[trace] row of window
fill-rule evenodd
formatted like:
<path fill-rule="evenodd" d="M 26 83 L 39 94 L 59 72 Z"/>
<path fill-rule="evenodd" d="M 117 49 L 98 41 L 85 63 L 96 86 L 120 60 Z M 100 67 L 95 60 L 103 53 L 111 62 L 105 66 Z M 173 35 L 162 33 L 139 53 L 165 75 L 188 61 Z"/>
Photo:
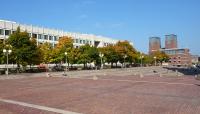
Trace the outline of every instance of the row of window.
<path fill-rule="evenodd" d="M 79 39 L 74 39 L 74 43 L 85 44 L 90 44 L 91 46 L 92 42 L 93 41 Z"/>
<path fill-rule="evenodd" d="M 165 50 L 165 53 L 171 55 L 180 54 L 184 54 L 185 52 L 185 51 L 181 49 L 179 50 Z"/>
<path fill-rule="evenodd" d="M 0 29 L 0 35 L 4 35 L 4 33 L 5 31 L 5 35 L 10 35 L 11 34 L 11 30 L 6 30 L 4 31 L 4 29 Z"/>
<path fill-rule="evenodd" d="M 57 36 L 45 35 L 41 34 L 29 33 L 29 36 L 35 38 L 46 40 L 58 41 L 59 37 Z M 74 39 L 74 43 L 84 44 L 88 44 L 92 45 L 92 41 L 79 39 Z M 16 31 L 6 30 L 4 32 L 4 29 L 0 29 L 0 35 L 4 35 L 4 33 L 7 37 L 8 36 Z M 108 43 L 104 43 L 104 46 L 108 45 Z"/>

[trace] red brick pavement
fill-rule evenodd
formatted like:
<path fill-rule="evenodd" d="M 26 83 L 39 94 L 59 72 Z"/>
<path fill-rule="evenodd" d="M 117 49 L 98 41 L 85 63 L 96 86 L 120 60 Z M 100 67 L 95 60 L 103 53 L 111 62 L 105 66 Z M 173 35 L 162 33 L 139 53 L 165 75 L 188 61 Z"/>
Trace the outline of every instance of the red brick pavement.
<path fill-rule="evenodd" d="M 0 80 L 0 98 L 23 102 L 66 110 L 76 112 L 87 114 L 164 114 L 199 114 L 200 110 L 200 86 L 198 86 L 200 82 L 196 80 L 192 77 L 169 77 L 147 76 L 143 78 L 139 78 L 139 76 L 101 76 L 98 80 L 86 79 L 79 79 L 61 78 L 63 77 L 57 78 L 53 77 L 47 78 L 43 77 L 39 78 L 31 78 L 8 80 Z M 53 114 L 53 112 L 49 112 L 31 108 L 0 102 L 0 114 Z M 153 82 L 164 82 L 162 83 L 151 83 Z"/>

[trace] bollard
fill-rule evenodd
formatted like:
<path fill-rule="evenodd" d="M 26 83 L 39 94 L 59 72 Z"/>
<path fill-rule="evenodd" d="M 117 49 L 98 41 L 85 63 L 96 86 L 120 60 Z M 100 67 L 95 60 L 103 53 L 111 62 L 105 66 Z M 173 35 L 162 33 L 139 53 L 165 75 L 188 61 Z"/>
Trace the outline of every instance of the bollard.
<path fill-rule="evenodd" d="M 67 76 L 67 73 L 65 72 L 64 71 L 63 76 Z"/>
<path fill-rule="evenodd" d="M 162 73 L 161 72 L 159 76 L 162 77 Z"/>
<path fill-rule="evenodd" d="M 140 78 L 143 78 L 144 77 L 142 73 L 140 73 Z"/>
<path fill-rule="evenodd" d="M 93 80 L 98 80 L 98 78 L 95 74 L 95 76 L 93 76 Z"/>
<path fill-rule="evenodd" d="M 51 77 L 50 73 L 46 73 L 46 77 Z"/>
<path fill-rule="evenodd" d="M 175 70 L 177 76 L 178 76 L 178 72 L 179 71 Z"/>

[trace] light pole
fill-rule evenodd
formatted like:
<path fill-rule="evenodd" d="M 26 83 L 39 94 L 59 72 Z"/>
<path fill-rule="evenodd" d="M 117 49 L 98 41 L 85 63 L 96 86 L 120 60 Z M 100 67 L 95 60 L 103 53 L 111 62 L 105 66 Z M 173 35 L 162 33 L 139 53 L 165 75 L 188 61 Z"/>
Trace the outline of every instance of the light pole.
<path fill-rule="evenodd" d="M 68 71 L 67 59 L 67 54 L 69 53 L 65 52 L 66 58 L 66 71 Z"/>
<path fill-rule="evenodd" d="M 157 57 L 155 55 L 154 57 L 155 65 L 155 67 L 157 63 L 156 62 Z"/>
<path fill-rule="evenodd" d="M 103 69 L 103 59 L 102 61 L 104 54 L 100 53 L 99 54 L 99 55 L 101 59 L 101 69 Z"/>
<path fill-rule="evenodd" d="M 7 71 L 6 69 L 6 75 L 8 75 L 8 55 L 13 51 L 9 49 L 7 50 L 8 49 L 3 49 L 3 53 L 7 56 L 7 63 L 6 67 Z"/>
<path fill-rule="evenodd" d="M 126 68 L 125 60 L 127 56 L 125 53 L 124 58 L 124 68 Z"/>
<path fill-rule="evenodd" d="M 141 63 L 141 68 L 143 66 L 142 63 L 142 59 L 144 58 L 143 54 L 141 57 L 140 55 Z"/>

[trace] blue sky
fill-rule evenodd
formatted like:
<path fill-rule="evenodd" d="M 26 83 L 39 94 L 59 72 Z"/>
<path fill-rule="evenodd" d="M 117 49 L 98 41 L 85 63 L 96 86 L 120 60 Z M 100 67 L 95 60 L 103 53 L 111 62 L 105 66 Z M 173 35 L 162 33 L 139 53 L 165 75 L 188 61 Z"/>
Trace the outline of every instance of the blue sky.
<path fill-rule="evenodd" d="M 133 42 L 135 48 L 140 51 L 147 53 L 148 49 L 149 36 L 157 36 L 162 38 L 162 42 L 164 43 L 164 35 L 169 34 L 178 34 L 178 44 L 180 48 L 190 48 L 192 54 L 196 54 L 200 55 L 200 50 L 199 46 L 200 38 L 200 0 L 0 0 L 1 6 L 1 10 L 0 19 L 4 19 L 18 22 L 27 24 L 31 24 L 41 26 L 59 29 L 72 32 L 88 33 L 110 37 L 117 39 L 129 40 Z"/>

